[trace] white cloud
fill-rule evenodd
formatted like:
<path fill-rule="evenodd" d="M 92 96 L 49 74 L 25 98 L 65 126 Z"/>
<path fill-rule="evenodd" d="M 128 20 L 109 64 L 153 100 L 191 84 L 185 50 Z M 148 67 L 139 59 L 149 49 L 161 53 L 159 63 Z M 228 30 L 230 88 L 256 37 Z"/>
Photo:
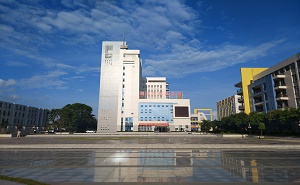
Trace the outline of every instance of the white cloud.
<path fill-rule="evenodd" d="M 9 22 L 17 28 L 20 28 L 20 32 L 26 31 L 28 35 L 39 35 L 51 31 L 47 38 L 53 37 L 57 33 L 65 35 L 75 34 L 79 41 L 83 41 L 89 38 L 86 44 L 90 44 L 93 39 L 97 39 L 99 35 L 110 38 L 122 38 L 122 32 L 125 28 L 129 40 L 137 40 L 135 35 L 139 35 L 138 40 L 142 43 L 152 43 L 153 47 L 159 46 L 161 48 L 169 44 L 168 42 L 160 43 L 168 36 L 172 37 L 172 33 L 178 32 L 174 36 L 179 35 L 171 39 L 179 41 L 185 38 L 181 35 L 192 34 L 196 34 L 197 30 L 193 27 L 197 21 L 195 12 L 190 8 L 179 1 L 166 2 L 154 1 L 143 1 L 144 5 L 140 7 L 140 2 L 124 1 L 120 2 L 108 1 L 103 1 L 89 2 L 72 0 L 74 1 L 62 1 L 62 5 L 74 9 L 76 6 L 76 10 L 71 11 L 66 9 L 54 10 L 56 9 L 46 9 L 38 4 L 34 5 L 27 5 L 20 3 L 15 3 L 17 9 L 12 9 L 5 7 L 6 15 L 3 19 L 7 22 Z M 28 24 L 42 31 L 41 33 L 35 32 L 32 33 L 27 31 L 32 31 Z M 63 37 L 63 41 L 67 43 L 68 38 L 73 39 L 72 37 Z M 51 43 L 51 39 L 46 41 Z"/>
<path fill-rule="evenodd" d="M 100 71 L 99 67 L 90 67 L 86 64 L 81 64 L 83 65 L 78 66 L 76 70 L 76 73 L 79 74 L 87 72 L 100 72 L 99 69 Z"/>
<path fill-rule="evenodd" d="M 217 112 L 218 111 L 213 111 L 212 114 L 212 118 L 213 120 L 217 120 L 218 119 Z"/>
<path fill-rule="evenodd" d="M 77 89 L 76 92 L 79 93 L 83 92 L 85 90 L 81 89 Z"/>
<path fill-rule="evenodd" d="M 9 79 L 6 81 L 2 79 L 0 79 L 0 87 L 5 87 L 12 86 L 16 84 L 16 81 L 13 79 Z"/>
<path fill-rule="evenodd" d="M 204 48 L 200 40 L 195 38 L 201 32 L 201 28 L 202 21 L 196 11 L 179 0 L 165 1 L 148 0 L 146 1 L 93 1 L 71 0 L 64 0 L 60 3 L 68 8 L 62 9 L 47 9 L 38 3 L 24 4 L 17 2 L 14 3 L 16 9 L 12 9 L 4 4 L 0 9 L 4 11 L 3 22 L 10 23 L 6 25 L 0 25 L 0 30 L 4 37 L 5 44 L 1 45 L 2 48 L 9 48 L 18 54 L 42 63 L 48 70 L 57 70 L 61 69 L 78 74 L 86 72 L 95 72 L 99 73 L 99 67 L 90 67 L 86 64 L 79 66 L 69 65 L 52 58 L 38 54 L 42 50 L 47 50 L 48 47 L 54 46 L 52 39 L 59 39 L 58 43 L 69 46 L 94 47 L 100 44 L 99 40 L 122 40 L 122 31 L 125 31 L 126 39 L 131 47 L 142 49 L 143 48 L 154 53 L 152 57 L 144 58 L 144 74 L 153 76 L 157 75 L 172 76 L 182 76 L 195 73 L 215 71 L 230 66 L 240 63 L 249 61 L 265 55 L 270 49 L 283 41 L 271 42 L 252 47 L 232 44 L 222 44 L 219 46 L 211 46 Z"/>
<path fill-rule="evenodd" d="M 161 75 L 171 77 L 179 77 L 195 73 L 204 72 L 210 72 L 222 69 L 223 68 L 241 63 L 247 62 L 261 57 L 266 55 L 270 49 L 285 41 L 283 40 L 277 40 L 279 41 L 270 42 L 262 44 L 258 46 L 252 47 L 241 46 L 231 45 L 226 45 L 210 50 L 199 49 L 191 46 L 187 44 L 183 45 L 174 44 L 171 53 L 166 54 L 156 55 L 151 59 L 145 61 L 143 73 L 146 75 L 153 75 L 154 72 L 156 75 Z M 155 68 L 157 70 L 152 70 Z"/>
<path fill-rule="evenodd" d="M 23 79 L 20 81 L 20 85 L 21 85 L 25 88 L 42 88 L 59 89 L 67 89 L 66 85 L 65 87 L 65 82 L 60 79 L 59 78 L 59 77 L 67 74 L 66 72 L 62 71 L 52 71 L 48 73 L 43 75 L 37 75 L 30 77 L 32 78 Z"/>
<path fill-rule="evenodd" d="M 14 94 L 10 95 L 10 98 L 14 100 L 16 100 L 20 98 L 18 95 Z"/>
<path fill-rule="evenodd" d="M 29 65 L 23 62 L 13 61 L 7 61 L 6 64 L 7 66 L 18 67 L 24 67 L 29 66 Z"/>
<path fill-rule="evenodd" d="M 75 76 L 71 77 L 71 79 L 84 79 L 86 77 L 84 76 Z"/>

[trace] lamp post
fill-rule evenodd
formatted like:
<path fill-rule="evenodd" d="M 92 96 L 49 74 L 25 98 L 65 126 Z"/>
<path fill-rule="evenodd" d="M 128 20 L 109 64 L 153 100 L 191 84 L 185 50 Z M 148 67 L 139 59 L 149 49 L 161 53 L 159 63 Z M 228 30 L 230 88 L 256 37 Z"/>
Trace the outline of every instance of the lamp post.
<path fill-rule="evenodd" d="M 251 135 L 251 125 L 249 123 L 248 127 L 250 135 Z"/>

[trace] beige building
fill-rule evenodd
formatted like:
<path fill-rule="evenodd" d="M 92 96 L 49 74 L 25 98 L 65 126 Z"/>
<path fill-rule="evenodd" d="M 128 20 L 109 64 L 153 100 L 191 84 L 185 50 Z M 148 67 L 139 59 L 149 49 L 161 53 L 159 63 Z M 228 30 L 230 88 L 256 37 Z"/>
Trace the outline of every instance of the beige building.
<path fill-rule="evenodd" d="M 217 116 L 218 120 L 221 120 L 222 118 L 227 117 L 231 115 L 237 114 L 241 112 L 241 106 L 243 106 L 243 103 L 242 105 L 243 100 L 241 96 L 239 95 L 233 95 L 217 102 Z"/>

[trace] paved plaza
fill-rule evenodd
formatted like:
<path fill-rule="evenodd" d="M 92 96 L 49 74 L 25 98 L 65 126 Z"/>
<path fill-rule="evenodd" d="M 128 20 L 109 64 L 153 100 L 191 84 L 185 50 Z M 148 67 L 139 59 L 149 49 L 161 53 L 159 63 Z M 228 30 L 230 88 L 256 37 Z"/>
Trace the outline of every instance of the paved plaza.
<path fill-rule="evenodd" d="M 219 135 L 207 135 L 180 133 L 176 134 L 172 133 L 146 133 L 148 134 L 139 133 L 135 134 L 118 134 L 110 135 L 99 134 L 43 135 L 31 135 L 21 138 L 0 138 L 0 175 L 27 178 L 54 185 L 89 184 L 141 184 L 145 183 L 164 184 L 230 184 L 234 183 L 241 184 L 253 183 L 284 184 L 300 183 L 300 139 L 287 137 L 267 137 L 260 139 L 253 137 L 223 137 Z"/>

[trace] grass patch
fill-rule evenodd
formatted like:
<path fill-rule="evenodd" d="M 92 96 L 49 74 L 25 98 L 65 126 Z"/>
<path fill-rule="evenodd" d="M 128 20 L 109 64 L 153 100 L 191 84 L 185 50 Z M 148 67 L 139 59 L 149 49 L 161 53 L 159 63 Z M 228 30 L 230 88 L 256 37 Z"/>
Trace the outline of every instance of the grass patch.
<path fill-rule="evenodd" d="M 22 183 L 28 185 L 49 185 L 49 184 L 33 180 L 24 178 L 19 178 L 15 177 L 5 176 L 0 175 L 0 179 L 2 180 L 6 180 L 15 182 Z"/>

